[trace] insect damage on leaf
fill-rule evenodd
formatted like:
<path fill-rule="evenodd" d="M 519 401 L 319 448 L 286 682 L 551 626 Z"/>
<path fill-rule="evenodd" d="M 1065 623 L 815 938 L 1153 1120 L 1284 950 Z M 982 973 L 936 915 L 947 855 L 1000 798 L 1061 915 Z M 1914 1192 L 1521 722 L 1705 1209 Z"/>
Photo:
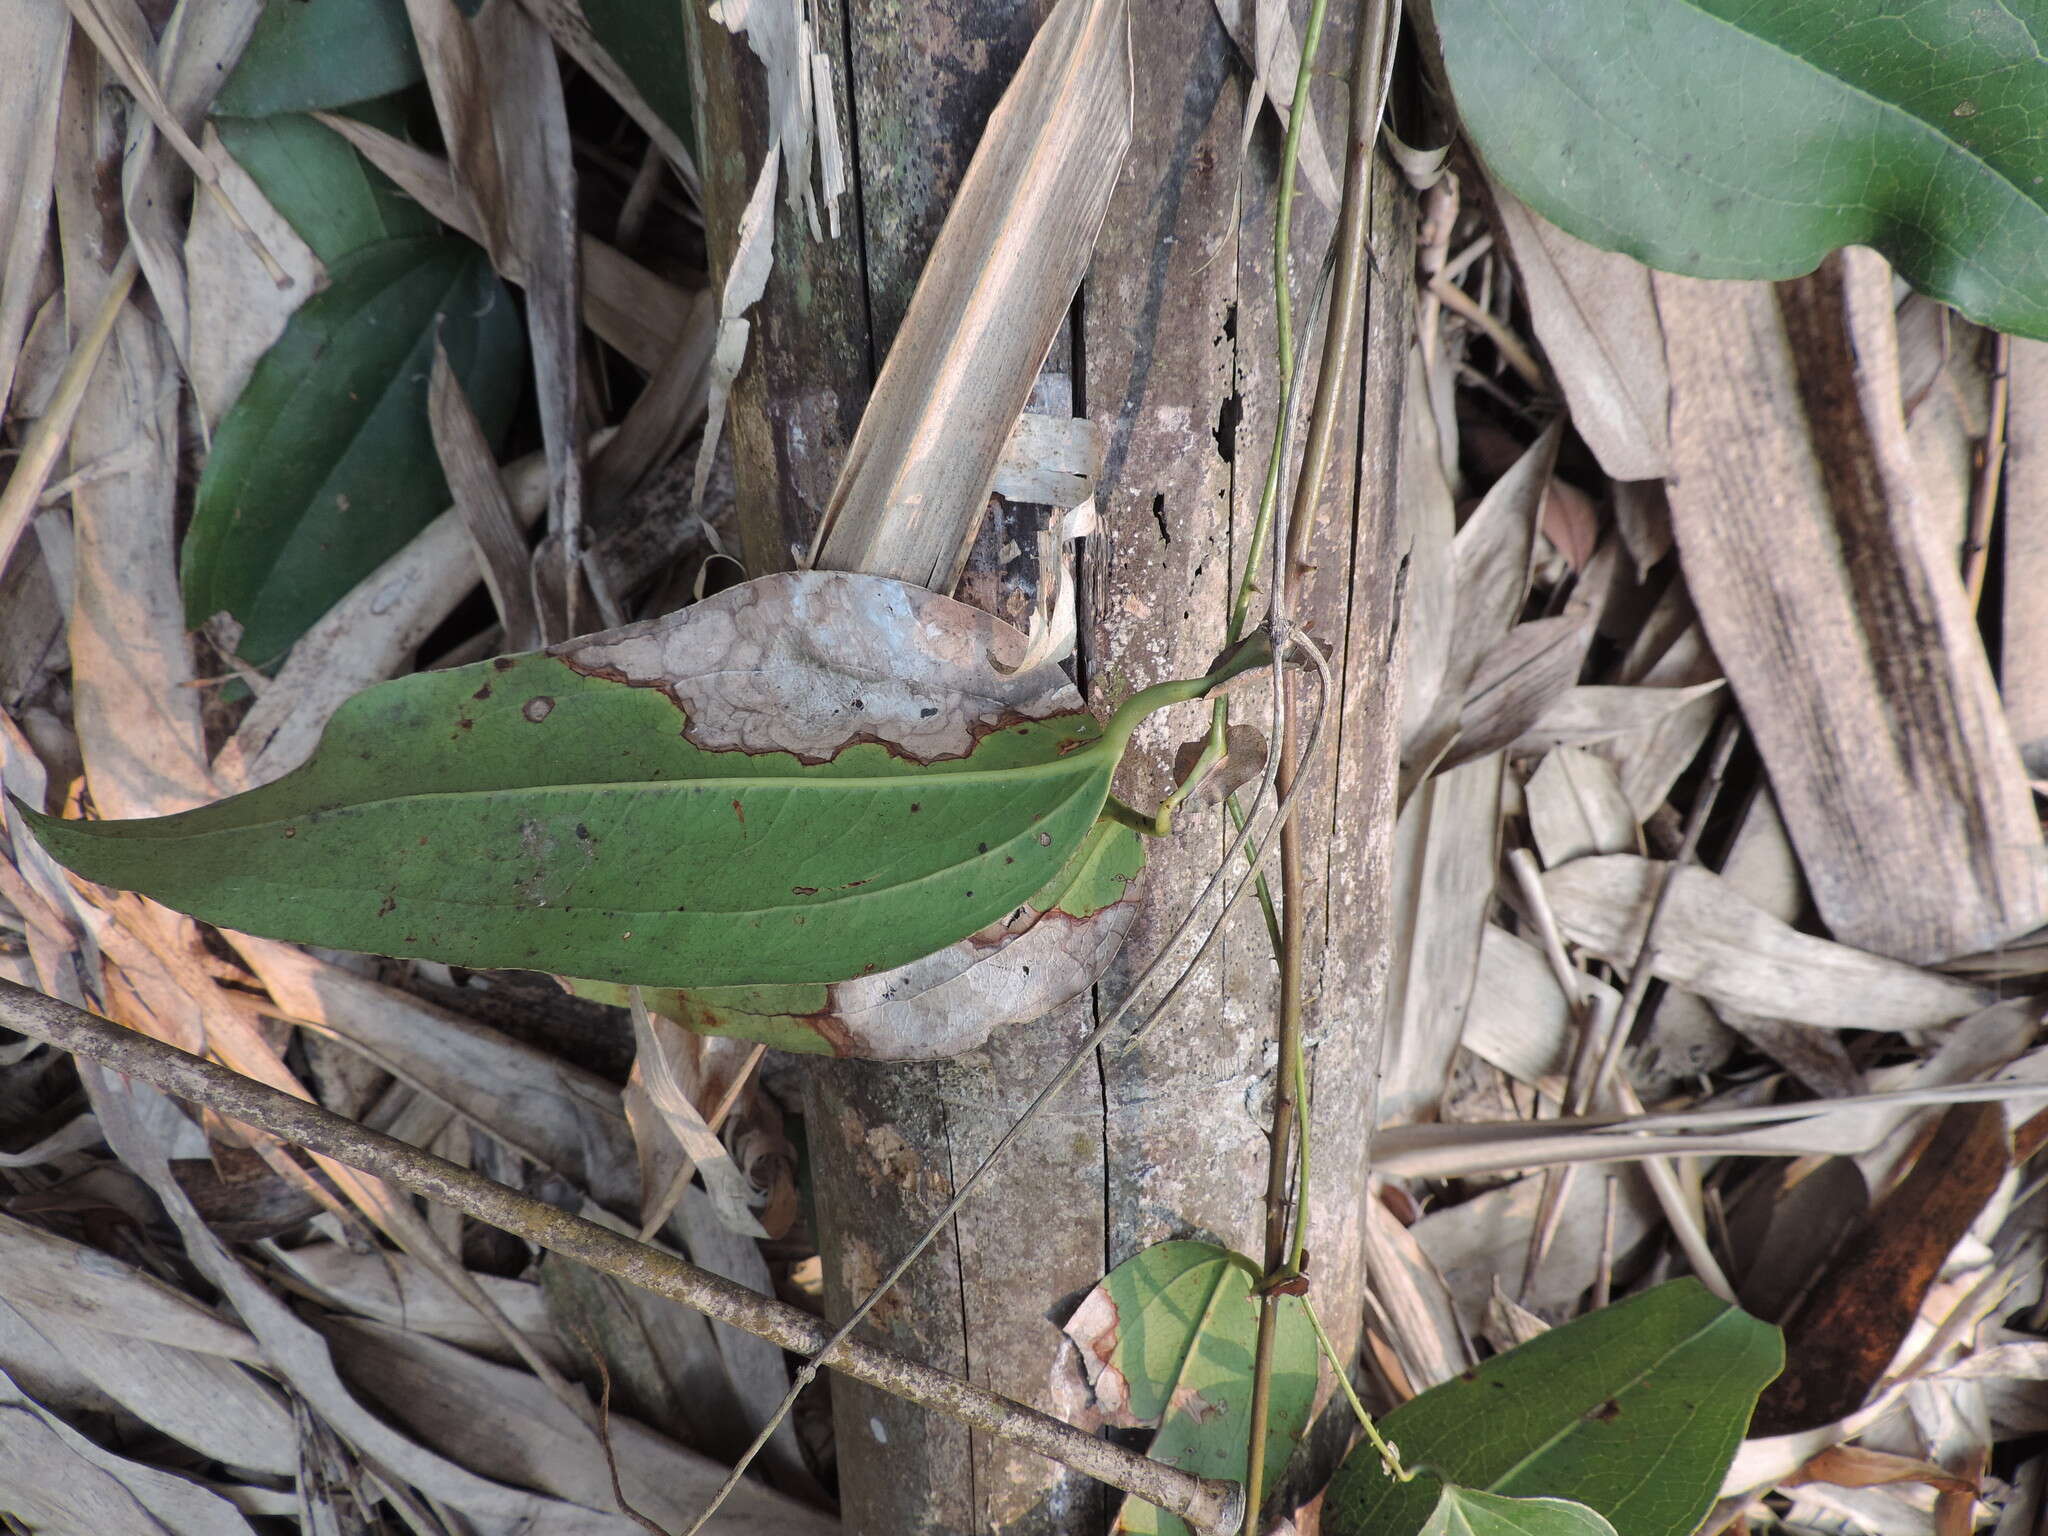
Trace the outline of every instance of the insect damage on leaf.
<path fill-rule="evenodd" d="M 139 891 L 215 924 L 260 935 L 478 967 L 525 967 L 618 984 L 692 988 L 829 985 L 902 967 L 1002 921 L 1055 881 L 1094 826 L 1123 746 L 1144 710 L 1201 693 L 1212 679 L 1149 692 L 1104 729 L 1085 713 L 1047 711 L 1065 681 L 1053 666 L 1004 678 L 988 657 L 1019 638 L 966 606 L 879 578 L 805 572 L 751 582 L 670 617 L 537 653 L 403 679 L 364 692 L 337 714 L 312 761 L 276 783 L 179 816 L 127 823 L 30 818 L 51 853 L 86 878 Z"/>

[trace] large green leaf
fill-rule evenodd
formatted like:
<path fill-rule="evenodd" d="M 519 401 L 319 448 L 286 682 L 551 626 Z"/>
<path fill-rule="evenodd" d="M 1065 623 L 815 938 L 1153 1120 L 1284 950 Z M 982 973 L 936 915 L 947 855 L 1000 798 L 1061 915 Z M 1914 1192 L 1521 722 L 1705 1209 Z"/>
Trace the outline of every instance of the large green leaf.
<path fill-rule="evenodd" d="M 357 695 L 333 719 L 312 761 L 274 784 L 177 816 L 122 823 L 30 818 L 47 849 L 82 876 L 140 892 L 210 922 L 259 935 L 479 967 L 521 967 L 659 988 L 834 982 L 902 965 L 993 923 L 1054 879 L 1093 827 L 1130 732 L 1151 709 L 1196 696 L 1262 658 L 1242 649 L 1212 677 L 1145 690 L 1102 728 L 1086 713 L 1020 719 L 999 701 L 923 693 L 866 638 L 954 640 L 919 623 L 920 606 L 946 601 L 874 579 L 807 573 L 748 583 L 671 618 L 531 654 L 397 680 Z M 928 761 L 870 729 L 891 694 L 901 695 L 938 750 L 957 739 L 960 751 Z M 829 611 L 844 666 L 763 665 L 775 647 L 817 641 Z M 661 655 L 678 658 L 668 676 L 630 669 Z M 801 740 L 805 752 L 748 743 Z"/>
<path fill-rule="evenodd" d="M 1135 889 L 1146 861 L 1142 838 L 1126 824 L 1103 818 L 1098 821 L 1052 881 L 997 923 L 903 966 L 837 983 L 643 990 L 645 1006 L 702 1034 L 755 1040 L 792 1052 L 888 1059 L 923 1059 L 952 1055 L 979 1045 L 999 1025 L 1036 1020 L 1088 988 L 1112 958 L 1136 913 Z M 631 987 L 576 978 L 569 986 L 580 995 L 623 1007 L 631 1001 Z"/>
<path fill-rule="evenodd" d="M 1811 270 L 1830 250 L 1853 243 L 1878 247 L 1912 283 L 1994 328 L 2048 336 L 2048 17 L 2037 4 L 2001 6 L 1946 0 L 1891 7 L 1861 0 L 1758 4 L 1753 0 L 1434 0 L 1443 53 L 1459 112 L 1489 169 L 1542 215 L 1583 239 L 1667 270 L 1708 277 L 1782 278 Z"/>
<path fill-rule="evenodd" d="M 1250 1259 L 1206 1242 L 1170 1241 L 1150 1247 L 1110 1272 L 1076 1312 L 1066 1329 L 1081 1350 L 1100 1402 L 1114 1423 L 1159 1425 L 1149 1455 L 1206 1477 L 1243 1480 L 1247 1469 L 1253 1365 L 1258 1327 L 1257 1268 Z M 1317 1387 L 1320 1353 L 1301 1299 L 1281 1295 L 1278 1305 L 1265 1460 L 1269 1485 L 1285 1466 L 1305 1429 Z M 1133 1497 L 1126 1500 L 1113 1531 L 1119 1536 L 1186 1536 L 1185 1522 Z"/>
<path fill-rule="evenodd" d="M 229 80 L 213 102 L 216 113 L 245 117 L 334 109 L 388 94 L 424 78 L 404 0 L 269 0 Z"/>
<path fill-rule="evenodd" d="M 524 333 L 510 296 L 479 248 L 454 236 L 386 240 L 346 255 L 330 268 L 331 285 L 300 308 L 257 367 L 218 432 L 203 472 L 182 557 L 187 622 L 196 626 L 224 609 L 244 626 L 241 654 L 257 666 L 272 663 L 334 602 L 448 505 L 448 497 L 424 407 L 436 323 L 453 366 L 489 436 L 501 437 L 521 389 Z"/>
<path fill-rule="evenodd" d="M 1564 1498 L 1584 1503 L 1629 1536 L 1689 1536 L 1713 1500 L 1761 1391 L 1783 1366 L 1780 1333 L 1687 1279 L 1672 1282 L 1544 1334 L 1414 1398 L 1381 1421 L 1379 1428 L 1411 1469 L 1427 1468 L 1407 1484 L 1392 1479 L 1369 1444 L 1358 1447 L 1340 1468 L 1325 1501 L 1324 1528 L 1334 1536 L 1415 1536 L 1430 1529 L 1446 1481 L 1486 1493 Z"/>
<path fill-rule="evenodd" d="M 262 118 L 217 117 L 215 125 L 227 149 L 324 264 L 331 265 L 357 249 L 383 240 L 434 234 L 440 228 L 436 220 L 335 133 L 308 115 L 284 113 Z M 386 110 L 358 114 L 393 132 L 403 114 L 393 105 Z"/>

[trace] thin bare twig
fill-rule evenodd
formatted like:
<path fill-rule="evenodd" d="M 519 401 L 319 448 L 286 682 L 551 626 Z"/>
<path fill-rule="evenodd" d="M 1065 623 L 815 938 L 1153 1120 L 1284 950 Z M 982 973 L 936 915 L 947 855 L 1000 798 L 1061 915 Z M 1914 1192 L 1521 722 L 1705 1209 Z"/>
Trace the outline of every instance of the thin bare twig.
<path fill-rule="evenodd" d="M 824 1365 L 970 1426 L 1005 1439 L 1170 1511 L 1201 1533 L 1220 1533 L 1235 1527 L 1239 1495 L 1236 1485 L 1192 1475 L 1091 1436 L 1051 1416 L 886 1350 L 850 1338 L 832 1346 L 829 1327 L 814 1317 L 621 1234 L 555 1208 L 467 1169 L 206 1060 L 0 978 L 0 1025 L 76 1053 L 184 1099 L 390 1182 L 793 1352 L 822 1355 Z"/>
<path fill-rule="evenodd" d="M 1968 529 L 1963 550 L 1963 576 L 1972 611 L 1979 606 L 1987 563 L 1991 531 L 1996 511 L 2006 454 L 2006 439 L 2010 392 L 2010 336 L 2000 333 L 1994 336 L 1991 397 L 1987 432 L 1982 448 L 1978 477 L 1973 490 Z"/>

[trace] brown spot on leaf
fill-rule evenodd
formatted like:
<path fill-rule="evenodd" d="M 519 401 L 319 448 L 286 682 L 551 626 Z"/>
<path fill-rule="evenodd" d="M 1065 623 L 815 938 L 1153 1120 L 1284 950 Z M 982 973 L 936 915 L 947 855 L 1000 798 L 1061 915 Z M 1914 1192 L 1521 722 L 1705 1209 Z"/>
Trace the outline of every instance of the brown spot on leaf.
<path fill-rule="evenodd" d="M 488 700 L 492 695 L 492 689 L 490 684 L 487 682 L 482 685 L 471 696 L 473 700 L 480 701 Z"/>
<path fill-rule="evenodd" d="M 381 901 L 377 914 L 380 918 L 387 915 L 395 909 L 396 905 L 395 899 L 391 894 L 386 894 Z"/>
<path fill-rule="evenodd" d="M 1618 1417 L 1621 1412 L 1621 1406 L 1616 1398 L 1610 1398 L 1584 1415 L 1588 1420 L 1599 1422 L 1608 1422 Z"/>
<path fill-rule="evenodd" d="M 731 806 L 741 824 L 744 824 L 745 818 L 742 802 L 736 798 L 731 801 Z"/>
<path fill-rule="evenodd" d="M 288 839 L 296 837 L 298 832 L 297 826 L 286 826 L 283 830 L 283 836 Z"/>
<path fill-rule="evenodd" d="M 793 895 L 805 896 L 817 894 L 819 887 L 801 886 L 791 887 Z"/>
<path fill-rule="evenodd" d="M 555 701 L 551 696 L 540 695 L 529 699 L 522 707 L 522 716 L 531 723 L 539 723 L 545 720 L 555 707 Z"/>
<path fill-rule="evenodd" d="M 493 659 L 491 664 L 495 670 L 502 672 L 510 669 L 516 664 L 513 658 L 506 656 L 500 656 Z"/>

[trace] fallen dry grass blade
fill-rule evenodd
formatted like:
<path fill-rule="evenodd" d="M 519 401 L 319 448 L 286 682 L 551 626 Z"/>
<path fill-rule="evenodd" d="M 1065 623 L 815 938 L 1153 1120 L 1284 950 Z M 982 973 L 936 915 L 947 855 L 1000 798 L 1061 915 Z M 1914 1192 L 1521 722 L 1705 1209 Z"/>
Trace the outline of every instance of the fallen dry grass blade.
<path fill-rule="evenodd" d="M 1658 277 L 1673 377 L 1671 513 L 1690 593 L 1745 711 L 1824 921 L 1847 944 L 1926 962 L 1987 948 L 2039 924 L 2048 912 L 2048 865 L 2040 827 L 1957 571 L 1957 551 L 1930 526 L 1900 411 L 1890 269 L 1873 253 L 1853 250 L 1830 258 L 1815 275 L 1773 288 Z"/>
<path fill-rule="evenodd" d="M 990 118 L 875 387 L 820 527 L 812 563 L 819 568 L 863 571 L 945 591 L 954 587 L 983 512 L 998 462 L 1086 267 L 1131 139 L 1132 90 L 1126 0 L 1059 0 Z"/>
<path fill-rule="evenodd" d="M 508 651 L 530 650 L 542 643 L 529 580 L 529 556 L 522 527 L 489 444 L 449 364 L 440 337 L 436 336 L 428 397 L 428 414 L 437 454 L 454 503 L 473 544 L 484 581 L 503 626 Z"/>
<path fill-rule="evenodd" d="M 1659 480 L 1668 470 L 1669 377 L 1665 365 L 1663 336 L 1648 268 L 1628 255 L 1596 249 L 1550 224 L 1496 184 L 1491 189 L 1497 219 L 1524 283 L 1533 327 L 1568 402 L 1573 425 L 1612 478 L 1623 481 Z"/>
<path fill-rule="evenodd" d="M 1796 931 L 1731 890 L 1721 878 L 1695 865 L 1669 867 L 1669 908 L 1651 964 L 1658 978 L 1740 1011 L 1827 1028 L 1912 1030 L 1934 1027 L 1973 1011 L 1990 999 L 1986 991 L 1892 960 Z M 1629 964 L 1639 946 L 1646 911 L 1667 866 L 1632 854 L 1580 859 L 1546 873 L 1542 882 L 1567 938 L 1610 963 Z"/>
<path fill-rule="evenodd" d="M 527 313 L 539 413 L 550 472 L 550 534 L 562 543 L 568 572 L 563 595 L 569 635 L 586 628 L 581 610 L 582 576 L 590 576 L 603 623 L 614 626 L 623 620 L 611 595 L 584 560 L 584 470 L 581 439 L 580 281 L 575 174 L 558 60 L 548 33 L 524 8 L 515 4 L 494 6 L 479 14 L 475 27 L 503 182 L 507 241 L 520 249 L 519 263 L 526 273 Z"/>
<path fill-rule="evenodd" d="M 525 6 L 546 28 L 558 46 L 601 86 L 649 136 L 673 169 L 692 203 L 702 206 L 701 176 L 691 154 L 674 128 L 653 108 L 593 32 L 578 0 L 521 0 Z"/>
<path fill-rule="evenodd" d="M 2004 573 L 2000 679 L 2006 711 L 2027 771 L 2035 780 L 2048 779 L 2048 605 L 2040 597 L 2048 588 L 2048 342 L 2014 338 L 2011 350 L 2003 547 Z"/>
<path fill-rule="evenodd" d="M 406 9 L 449 158 L 453 181 L 471 216 L 465 223 L 492 254 L 493 262 L 502 272 L 508 263 L 514 229 L 494 123 L 494 107 L 480 45 L 470 20 L 453 0 L 406 0 Z"/>
<path fill-rule="evenodd" d="M 0 230 L 7 232 L 0 244 L 0 413 L 5 413 L 11 399 L 18 357 L 34 311 L 41 301 L 39 273 L 48 239 L 61 86 L 71 29 L 63 0 L 22 0 L 0 37 L 0 77 L 10 84 L 0 108 Z M 6 564 L 6 540 L 0 540 L 0 568 Z"/>

